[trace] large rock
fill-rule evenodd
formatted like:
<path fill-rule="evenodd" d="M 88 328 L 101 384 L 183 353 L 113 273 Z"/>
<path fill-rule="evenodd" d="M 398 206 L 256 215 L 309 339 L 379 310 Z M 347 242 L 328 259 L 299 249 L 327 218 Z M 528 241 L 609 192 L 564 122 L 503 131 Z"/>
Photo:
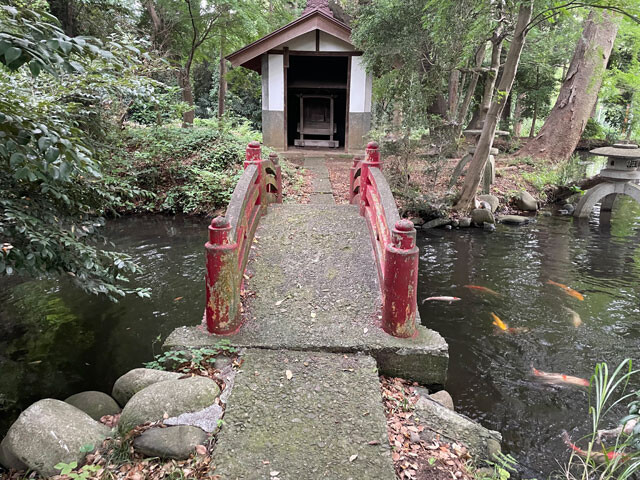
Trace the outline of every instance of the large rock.
<path fill-rule="evenodd" d="M 182 375 L 178 373 L 163 371 L 152 369 L 138 368 L 130 371 L 120 377 L 115 383 L 112 392 L 113 397 L 123 408 L 131 397 L 149 385 L 163 381 L 178 379 Z"/>
<path fill-rule="evenodd" d="M 499 205 L 499 201 L 498 197 L 488 194 L 484 194 L 486 195 L 480 195 L 477 197 L 479 201 L 483 201 L 488 203 L 491 207 L 491 211 L 494 212 L 498 209 Z"/>
<path fill-rule="evenodd" d="M 430 398 L 434 400 L 450 410 L 454 411 L 455 409 L 453 400 L 450 394 L 446 390 L 442 390 L 437 392 L 430 395 Z"/>
<path fill-rule="evenodd" d="M 499 432 L 487 429 L 463 415 L 456 413 L 430 398 L 421 396 L 415 406 L 415 414 L 418 422 L 426 427 L 421 436 L 429 441 L 432 436 L 439 435 L 447 440 L 466 445 L 472 455 L 485 459 L 493 459 L 494 454 L 500 452 L 500 443 L 502 438 Z"/>
<path fill-rule="evenodd" d="M 529 223 L 529 218 L 527 217 L 516 215 L 503 215 L 499 217 L 499 219 L 500 223 L 507 224 L 516 225 L 520 225 L 524 224 Z"/>
<path fill-rule="evenodd" d="M 21 414 L 8 431 L 5 446 L 17 458 L 31 469 L 35 470 L 47 478 L 60 472 L 53 467 L 59 463 L 81 462 L 89 449 L 97 448 L 109 433 L 110 429 L 94 420 L 88 415 L 70 404 L 54 399 L 43 399 L 30 406 Z"/>
<path fill-rule="evenodd" d="M 133 444 L 136 451 L 148 457 L 156 457 L 180 460 L 186 459 L 194 452 L 197 445 L 201 445 L 206 442 L 208 437 L 206 433 L 199 428 L 190 426 L 175 426 L 166 428 L 155 428 L 147 430 L 134 440 Z"/>
<path fill-rule="evenodd" d="M 7 438 L 5 437 L 0 444 L 0 465 L 9 470 L 15 470 L 19 471 L 28 469 L 28 466 L 17 457 L 11 452 L 7 445 Z"/>
<path fill-rule="evenodd" d="M 464 217 L 459 219 L 459 227 L 462 228 L 467 228 L 471 226 L 471 218 L 469 217 Z"/>
<path fill-rule="evenodd" d="M 86 391 L 68 397 L 65 401 L 86 413 L 95 420 L 99 421 L 102 416 L 116 414 L 120 412 L 120 407 L 114 399 L 105 393 L 97 391 Z"/>
<path fill-rule="evenodd" d="M 185 413 L 198 411 L 210 406 L 214 403 L 216 397 L 221 393 L 217 383 L 206 377 L 197 376 L 179 380 L 171 380 L 155 383 L 145 388 L 134 395 L 125 406 L 120 417 L 119 428 L 125 433 L 141 423 L 161 421 L 165 418 L 178 416 Z"/>
<path fill-rule="evenodd" d="M 472 223 L 479 226 L 483 226 L 484 223 L 494 224 L 495 222 L 493 215 L 489 209 L 474 209 L 471 213 L 471 217 Z"/>
<path fill-rule="evenodd" d="M 525 211 L 537 211 L 538 208 L 536 199 L 526 191 L 521 191 L 516 200 L 516 205 L 518 209 Z"/>

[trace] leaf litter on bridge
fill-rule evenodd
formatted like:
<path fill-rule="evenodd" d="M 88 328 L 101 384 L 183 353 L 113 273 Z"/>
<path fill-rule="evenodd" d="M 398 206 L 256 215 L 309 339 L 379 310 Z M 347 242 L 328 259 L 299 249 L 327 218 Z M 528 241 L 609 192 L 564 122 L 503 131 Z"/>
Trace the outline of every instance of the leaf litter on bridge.
<path fill-rule="evenodd" d="M 402 379 L 382 376 L 380 379 L 384 408 L 387 419 L 387 427 L 389 442 L 393 450 L 392 457 L 397 478 L 401 480 L 449 480 L 453 479 L 470 480 L 474 478 L 467 468 L 470 457 L 466 448 L 460 445 L 447 443 L 438 439 L 427 441 L 421 438 L 420 434 L 425 428 L 416 421 L 413 409 L 418 397 L 415 393 L 416 384 Z"/>

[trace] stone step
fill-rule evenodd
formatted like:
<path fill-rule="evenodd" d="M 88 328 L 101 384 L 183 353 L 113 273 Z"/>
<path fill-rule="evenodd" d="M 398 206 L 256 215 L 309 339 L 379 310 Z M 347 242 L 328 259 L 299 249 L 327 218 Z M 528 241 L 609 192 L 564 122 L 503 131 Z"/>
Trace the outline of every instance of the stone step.
<path fill-rule="evenodd" d="M 298 480 L 327 478 L 336 479 L 358 479 L 395 480 L 395 475 L 386 430 L 386 423 L 375 362 L 371 357 L 363 355 L 348 355 L 313 352 L 273 351 L 249 349 L 242 356 L 243 362 L 226 409 L 223 426 L 219 434 L 214 455 L 216 467 L 215 473 L 223 479 L 293 479 Z"/>

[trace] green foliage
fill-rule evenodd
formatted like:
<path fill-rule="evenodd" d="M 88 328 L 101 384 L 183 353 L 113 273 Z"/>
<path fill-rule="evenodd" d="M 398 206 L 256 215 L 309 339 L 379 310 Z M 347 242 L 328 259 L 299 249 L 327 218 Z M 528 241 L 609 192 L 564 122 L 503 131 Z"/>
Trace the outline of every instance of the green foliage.
<path fill-rule="evenodd" d="M 159 127 L 128 128 L 123 143 L 111 157 L 107 179 L 109 183 L 140 192 L 133 199 L 120 202 L 117 207 L 121 211 L 142 210 L 160 212 L 182 212 L 192 214 L 211 213 L 216 209 L 226 206 L 241 174 L 247 144 L 253 140 L 259 140 L 262 135 L 252 129 L 247 121 L 227 117 L 220 126 L 217 120 L 196 120 L 194 128 L 184 129 L 175 124 Z"/>
<path fill-rule="evenodd" d="M 606 135 L 602 127 L 597 121 L 592 118 L 589 118 L 586 125 L 581 138 L 586 139 L 595 139 L 602 138 Z"/>
<path fill-rule="evenodd" d="M 587 437 L 586 458 L 578 458 L 574 453 L 570 458 L 566 467 L 566 478 L 585 480 L 596 478 L 604 480 L 625 480 L 633 478 L 640 470 L 640 452 L 637 448 L 640 440 L 640 428 L 635 429 L 629 434 L 622 432 L 617 435 L 612 445 L 608 447 L 604 443 L 598 444 L 598 432 L 605 417 L 612 415 L 616 411 L 617 407 L 627 402 L 629 414 L 620 421 L 621 425 L 638 417 L 638 398 L 640 398 L 640 391 L 628 391 L 629 386 L 636 384 L 640 370 L 633 370 L 633 363 L 631 359 L 624 359 L 612 373 L 605 362 L 597 364 L 591 380 L 589 413 L 592 423 L 592 431 Z M 596 461 L 596 455 L 603 457 L 602 453 L 607 453 L 605 461 Z"/>
<path fill-rule="evenodd" d="M 516 467 L 518 463 L 514 457 L 509 454 L 504 454 L 500 452 L 494 455 L 494 461 L 487 461 L 486 463 L 493 468 L 493 473 L 490 475 L 475 475 L 476 480 L 507 480 L 511 478 L 511 473 L 517 472 Z"/>
<path fill-rule="evenodd" d="M 78 37 L 69 40 L 46 13 L 12 7 L 1 10 L 2 16 L 5 67 L 0 72 L 0 209 L 0 234 L 4 243 L 0 252 L 0 274 L 66 274 L 87 292 L 105 294 L 114 300 L 132 290 L 123 287 L 128 275 L 137 273 L 139 267 L 126 255 L 100 245 L 105 240 L 97 234 L 105 220 L 100 216 L 104 208 L 117 202 L 123 192 L 119 187 L 104 185 L 101 175 L 101 162 L 95 150 L 104 133 L 98 128 L 104 116 L 104 101 L 115 107 L 114 98 L 146 89 L 128 74 L 138 65 L 140 51 L 137 47 L 114 42 L 104 45 L 100 41 Z M 20 55 L 10 49 L 7 44 L 20 46 Z M 149 295 L 146 290 L 134 290 L 141 296 Z M 92 124 L 96 130 L 96 136 L 89 135 Z"/>
<path fill-rule="evenodd" d="M 98 471 L 103 468 L 99 465 L 86 465 L 77 470 L 78 464 L 74 460 L 73 462 L 67 463 L 60 462 L 53 467 L 60 471 L 60 475 L 64 475 L 74 480 L 86 480 L 94 476 Z M 93 446 L 91 446 L 91 450 L 93 450 Z"/>
<path fill-rule="evenodd" d="M 148 362 L 144 364 L 145 368 L 161 370 L 183 371 L 202 370 L 211 365 L 215 362 L 216 357 L 222 354 L 233 354 L 238 350 L 231 345 L 228 339 L 222 339 L 210 347 L 196 348 L 192 348 L 184 350 L 170 350 L 155 356 L 153 361 Z"/>

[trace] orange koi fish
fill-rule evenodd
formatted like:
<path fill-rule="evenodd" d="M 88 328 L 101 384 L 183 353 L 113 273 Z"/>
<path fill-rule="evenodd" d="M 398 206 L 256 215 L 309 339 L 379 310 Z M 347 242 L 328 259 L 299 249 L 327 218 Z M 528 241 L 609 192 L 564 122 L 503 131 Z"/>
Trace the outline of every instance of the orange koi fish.
<path fill-rule="evenodd" d="M 492 324 L 499 328 L 500 330 L 504 331 L 508 331 L 509 327 L 495 314 L 492 311 L 490 314 L 493 319 L 493 320 Z"/>
<path fill-rule="evenodd" d="M 577 377 L 559 373 L 551 373 L 538 370 L 532 366 L 532 374 L 537 377 L 543 382 L 549 384 L 553 384 L 557 385 L 562 384 L 568 384 L 580 386 L 584 386 L 588 387 L 590 384 L 589 380 Z"/>
<path fill-rule="evenodd" d="M 573 443 L 572 443 L 568 434 L 565 430 L 563 433 L 563 439 L 565 443 L 568 447 L 579 455 L 585 458 L 589 458 L 593 459 L 597 463 L 603 464 L 616 458 L 620 457 L 624 458 L 625 456 L 623 453 L 614 451 L 606 451 L 602 452 L 596 451 L 588 452 L 582 449 Z"/>
<path fill-rule="evenodd" d="M 510 327 L 504 322 L 496 315 L 491 311 L 491 315 L 493 319 L 492 324 L 499 328 L 502 331 L 513 334 L 529 332 L 529 329 L 525 327 Z"/>
<path fill-rule="evenodd" d="M 565 291 L 565 293 L 581 301 L 585 300 L 584 299 L 584 296 L 575 290 L 565 285 L 551 280 L 547 280 L 547 284 L 556 286 L 560 288 Z"/>
<path fill-rule="evenodd" d="M 499 293 L 487 287 L 474 285 L 464 285 L 464 288 L 467 288 L 472 290 L 476 290 L 481 292 L 490 294 L 496 296 L 501 296 Z"/>

